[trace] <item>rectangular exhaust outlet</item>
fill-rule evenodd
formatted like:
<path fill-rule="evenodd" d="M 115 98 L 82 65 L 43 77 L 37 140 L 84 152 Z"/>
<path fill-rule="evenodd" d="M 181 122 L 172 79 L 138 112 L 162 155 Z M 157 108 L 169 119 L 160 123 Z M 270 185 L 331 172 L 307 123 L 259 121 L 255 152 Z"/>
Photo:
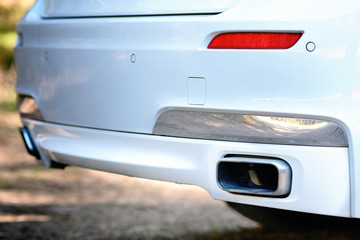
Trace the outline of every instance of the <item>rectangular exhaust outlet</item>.
<path fill-rule="evenodd" d="M 281 159 L 266 157 L 234 155 L 228 155 L 219 160 L 217 172 L 217 181 L 220 188 L 228 192 L 238 194 L 252 195 L 272 197 L 285 197 L 289 195 L 291 190 L 292 172 L 290 165 L 285 161 Z"/>

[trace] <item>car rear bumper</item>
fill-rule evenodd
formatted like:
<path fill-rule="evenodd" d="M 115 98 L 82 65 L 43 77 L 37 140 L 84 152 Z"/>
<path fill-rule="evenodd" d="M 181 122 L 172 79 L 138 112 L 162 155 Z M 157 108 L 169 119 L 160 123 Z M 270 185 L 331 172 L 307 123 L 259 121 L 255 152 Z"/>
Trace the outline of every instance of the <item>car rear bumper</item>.
<path fill-rule="evenodd" d="M 354 1 L 346 4 L 329 4 L 325 1 L 312 2 L 266 1 L 246 1 L 220 14 L 208 15 L 176 16 L 43 19 L 39 2 L 19 23 L 17 30 L 22 38 L 15 50 L 18 79 L 16 89 L 19 94 L 32 97 L 38 105 L 45 121 L 37 121 L 24 118 L 24 124 L 30 131 L 45 164 L 52 160 L 64 163 L 135 176 L 198 185 L 209 191 L 213 198 L 256 205 L 337 216 L 360 217 L 360 85 L 358 80 L 360 75 L 359 32 L 357 24 L 360 20 L 360 4 Z M 312 119 L 337 123 L 346 132 L 346 147 L 333 147 L 250 143 L 184 138 L 183 134 L 173 133 L 174 137 L 156 136 L 151 134 L 168 135 L 153 129 L 162 113 L 174 110 L 227 113 L 276 117 Z M 251 155 L 279 158 L 289 163 L 293 173 L 291 193 L 285 198 L 272 198 L 243 196 L 223 191 L 216 182 L 216 169 L 218 161 L 227 154 Z M 208 42 L 219 32 L 302 32 L 302 37 L 292 48 L 284 50 L 251 50 L 207 49 Z M 306 47 L 309 42 L 315 43 L 316 49 L 311 51 Z"/>
<path fill-rule="evenodd" d="M 194 185 L 200 186 L 209 192 L 214 199 L 268 207 L 328 215 L 350 217 L 350 193 L 348 148 L 336 147 L 316 147 L 241 143 L 207 140 L 179 138 L 120 132 L 77 127 L 46 123 L 42 121 L 23 119 L 23 123 L 30 131 L 36 145 L 45 164 L 51 160 L 66 164 L 133 176 Z M 284 198 L 274 198 L 233 194 L 223 190 L 217 183 L 217 164 L 226 154 L 234 154 L 248 156 L 270 157 L 282 159 L 288 163 L 292 170 L 292 183 L 290 195 Z"/>

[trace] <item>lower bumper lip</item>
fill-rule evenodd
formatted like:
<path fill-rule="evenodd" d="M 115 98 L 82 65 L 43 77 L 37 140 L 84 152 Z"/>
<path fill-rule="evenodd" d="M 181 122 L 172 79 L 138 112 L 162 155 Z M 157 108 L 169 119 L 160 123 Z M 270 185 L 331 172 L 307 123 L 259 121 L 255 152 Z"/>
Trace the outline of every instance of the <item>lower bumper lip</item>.
<path fill-rule="evenodd" d="M 349 217 L 350 202 L 349 153 L 348 148 L 324 147 L 315 147 L 284 145 L 255 144 L 225 141 L 213 141 L 129 133 L 118 132 L 61 125 L 23 118 L 23 123 L 28 128 L 36 142 L 44 163 L 53 160 L 60 163 L 137 177 L 180 183 L 196 185 L 205 189 L 216 199 L 254 205 L 338 216 Z M 217 167 L 222 158 L 230 162 L 230 156 L 254 156 L 281 159 L 288 163 L 292 171 L 291 194 L 284 199 L 230 193 L 220 188 L 216 178 Z"/>

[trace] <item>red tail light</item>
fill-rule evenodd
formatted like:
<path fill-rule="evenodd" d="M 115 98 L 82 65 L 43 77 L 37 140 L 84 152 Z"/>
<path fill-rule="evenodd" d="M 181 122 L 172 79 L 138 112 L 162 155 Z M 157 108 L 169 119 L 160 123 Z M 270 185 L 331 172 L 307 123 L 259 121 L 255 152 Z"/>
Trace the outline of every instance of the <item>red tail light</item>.
<path fill-rule="evenodd" d="M 298 41 L 302 34 L 303 33 L 279 33 L 257 32 L 236 32 L 234 33 L 222 33 L 218 35 L 212 40 L 208 46 L 209 49 L 287 49 L 291 47 Z"/>

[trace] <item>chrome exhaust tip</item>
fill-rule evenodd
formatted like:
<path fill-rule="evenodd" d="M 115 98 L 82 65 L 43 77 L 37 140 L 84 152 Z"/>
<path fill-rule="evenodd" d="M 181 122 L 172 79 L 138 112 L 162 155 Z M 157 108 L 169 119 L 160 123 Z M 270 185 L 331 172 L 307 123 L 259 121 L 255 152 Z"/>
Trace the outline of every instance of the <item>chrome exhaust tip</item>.
<path fill-rule="evenodd" d="M 40 159 L 40 155 L 39 152 L 36 147 L 27 127 L 22 127 L 18 129 L 21 135 L 24 142 L 26 148 L 29 154 L 37 158 L 38 159 Z"/>
<path fill-rule="evenodd" d="M 27 127 L 22 127 L 18 129 L 21 135 L 27 150 L 29 154 L 33 156 L 37 159 L 40 160 L 41 158 L 38 150 L 35 144 Z M 43 161 L 43 164 L 49 168 L 64 169 L 67 165 L 64 164 L 59 162 L 54 161 L 50 159 L 49 159 L 47 163 Z"/>
<path fill-rule="evenodd" d="M 231 193 L 249 195 L 269 197 L 286 197 L 291 193 L 292 171 L 290 166 L 288 163 L 281 159 L 267 157 L 232 155 L 229 157 L 225 157 L 221 159 L 218 165 L 218 174 L 217 178 L 218 184 L 223 190 Z"/>

